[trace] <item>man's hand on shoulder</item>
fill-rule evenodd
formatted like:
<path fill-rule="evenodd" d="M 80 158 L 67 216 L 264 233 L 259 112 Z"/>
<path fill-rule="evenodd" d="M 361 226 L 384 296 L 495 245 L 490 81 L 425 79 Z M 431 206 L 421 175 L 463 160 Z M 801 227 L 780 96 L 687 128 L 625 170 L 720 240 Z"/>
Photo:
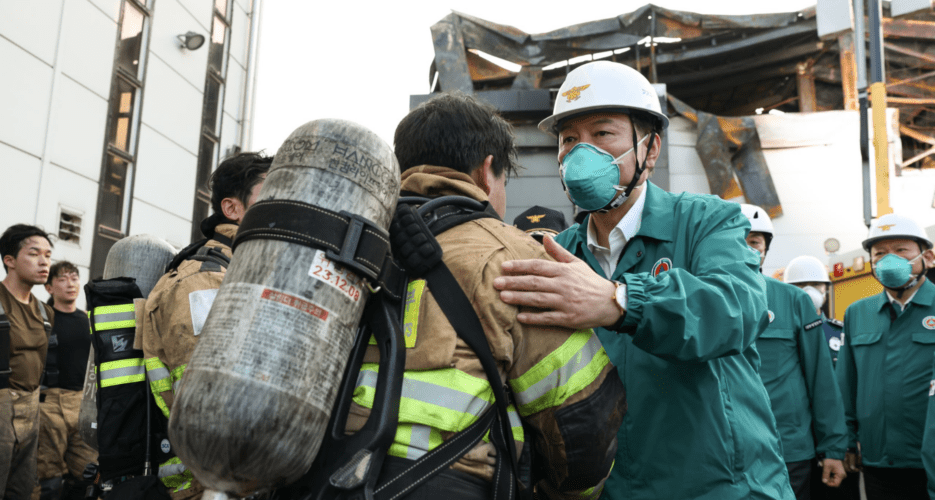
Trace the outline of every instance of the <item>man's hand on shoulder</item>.
<path fill-rule="evenodd" d="M 616 284 L 603 278 L 591 269 L 589 265 L 563 248 L 547 235 L 543 241 L 546 251 L 556 261 L 538 260 L 516 260 L 504 262 L 502 268 L 504 275 L 494 280 L 494 285 L 500 292 L 501 299 L 508 304 L 544 309 L 540 312 L 522 312 L 516 317 L 520 322 L 529 324 L 559 326 L 574 329 L 591 328 L 614 325 L 622 315 L 614 299 Z"/>

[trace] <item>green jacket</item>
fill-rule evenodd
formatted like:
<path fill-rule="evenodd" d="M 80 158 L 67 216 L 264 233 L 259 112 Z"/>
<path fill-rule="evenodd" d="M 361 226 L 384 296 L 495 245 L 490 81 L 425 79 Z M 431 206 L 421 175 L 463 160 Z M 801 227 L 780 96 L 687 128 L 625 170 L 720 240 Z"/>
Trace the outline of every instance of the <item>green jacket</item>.
<path fill-rule="evenodd" d="M 927 483 L 930 499 L 935 500 L 935 363 L 933 363 L 927 401 L 927 410 L 922 449 L 922 460 L 928 479 Z"/>
<path fill-rule="evenodd" d="M 935 285 L 926 280 L 901 314 L 897 314 L 884 292 L 852 303 L 845 312 L 844 327 L 845 342 L 840 352 L 836 369 L 843 398 L 848 429 L 849 447 L 854 448 L 859 440 L 864 464 L 877 467 L 908 468 L 922 468 L 921 450 L 930 382 L 932 378 L 932 360 L 935 353 Z"/>
<path fill-rule="evenodd" d="M 832 361 L 832 366 L 836 368 L 836 365 L 840 349 L 843 342 L 842 332 L 843 330 L 843 322 L 840 321 L 833 318 L 827 318 L 822 314 L 823 325 L 822 326 L 825 338 L 828 344 L 829 350 Z"/>
<path fill-rule="evenodd" d="M 750 227 L 737 205 L 711 196 L 668 193 L 649 183 L 640 228 L 625 248 L 611 279 L 625 281 L 629 298 L 624 326 L 632 331 L 628 334 L 599 329 L 597 333 L 626 387 L 628 411 L 618 433 L 616 462 L 602 499 L 793 499 L 768 396 L 756 370 L 760 361 L 753 342 L 768 323 L 764 280 L 758 272 L 758 259 L 743 240 Z M 556 240 L 603 276 L 603 271 L 587 247 L 587 220 L 560 234 Z"/>
<path fill-rule="evenodd" d="M 817 452 L 829 458 L 843 459 L 847 445 L 847 431 L 844 419 L 844 409 L 822 326 L 823 320 L 815 311 L 813 304 L 807 294 L 794 286 L 766 277 L 770 323 L 755 343 L 762 360 L 762 364 L 759 372 L 770 398 L 782 442 L 783 455 L 786 462 L 796 462 L 814 458 Z"/>

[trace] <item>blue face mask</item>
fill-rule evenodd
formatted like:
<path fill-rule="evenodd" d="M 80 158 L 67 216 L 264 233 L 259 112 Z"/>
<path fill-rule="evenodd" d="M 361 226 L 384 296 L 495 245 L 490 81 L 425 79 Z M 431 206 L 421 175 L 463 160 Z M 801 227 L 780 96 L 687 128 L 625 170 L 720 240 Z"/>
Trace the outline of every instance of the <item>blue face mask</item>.
<path fill-rule="evenodd" d="M 628 154 L 634 151 L 635 147 L 628 150 L 619 156 L 615 158 L 609 153 L 598 147 L 587 143 L 579 143 L 563 158 L 560 168 L 560 174 L 564 183 L 566 193 L 571 201 L 584 210 L 592 211 L 604 208 L 613 201 L 618 192 L 624 190 L 624 186 L 619 185 L 620 179 L 619 165 Z M 637 144 L 641 143 L 649 137 L 648 133 Z M 627 198 L 622 198 L 617 205 L 622 204 Z"/>
<path fill-rule="evenodd" d="M 908 283 L 912 278 L 912 263 L 920 258 L 921 254 L 910 261 L 904 258 L 894 254 L 888 254 L 879 260 L 873 268 L 877 279 L 883 286 L 892 289 L 897 289 Z"/>

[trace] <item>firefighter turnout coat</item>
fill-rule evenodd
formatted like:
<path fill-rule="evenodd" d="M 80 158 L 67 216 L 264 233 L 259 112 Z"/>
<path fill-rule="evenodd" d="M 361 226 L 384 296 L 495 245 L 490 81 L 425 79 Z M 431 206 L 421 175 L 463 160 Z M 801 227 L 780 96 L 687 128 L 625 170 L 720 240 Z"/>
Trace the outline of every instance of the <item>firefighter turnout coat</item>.
<path fill-rule="evenodd" d="M 541 245 L 521 231 L 495 218 L 482 218 L 453 227 L 437 236 L 444 253 L 443 259 L 473 305 L 503 377 L 511 389 L 516 404 L 510 406 L 513 436 L 520 450 L 524 440 L 523 423 L 537 435 L 534 453 L 547 472 L 535 487 L 552 498 L 597 498 L 612 466 L 615 450 L 615 431 L 627 407 L 622 388 L 597 336 L 590 330 L 575 331 L 526 325 L 517 322 L 518 307 L 503 303 L 491 282 L 501 274 L 501 262 L 514 259 L 549 258 Z M 477 356 L 457 335 L 422 279 L 409 282 L 404 317 L 406 364 L 398 428 L 388 455 L 415 460 L 470 425 L 494 402 L 492 390 Z M 486 202 L 487 196 L 467 175 L 448 168 L 421 166 L 404 171 L 401 190 L 429 197 L 460 195 Z M 376 346 L 370 347 L 358 379 L 348 425 L 349 432 L 362 428 L 373 402 L 378 356 Z M 451 467 L 456 470 L 490 482 L 496 459 L 496 448 L 483 440 Z"/>
<path fill-rule="evenodd" d="M 143 351 L 147 375 L 156 404 L 165 416 L 169 417 L 176 390 L 195 347 L 211 306 L 227 269 L 212 261 L 184 260 L 179 266 L 162 277 L 155 286 L 146 301 L 143 324 L 139 341 Z M 202 488 L 178 458 L 175 457 L 159 465 L 159 476 L 172 494 L 174 500 L 196 498 L 200 496 Z M 212 238 L 204 247 L 222 252 L 229 259 L 233 254 L 228 246 Z M 238 228 L 233 224 L 221 224 L 214 228 L 216 232 L 232 240 Z"/>

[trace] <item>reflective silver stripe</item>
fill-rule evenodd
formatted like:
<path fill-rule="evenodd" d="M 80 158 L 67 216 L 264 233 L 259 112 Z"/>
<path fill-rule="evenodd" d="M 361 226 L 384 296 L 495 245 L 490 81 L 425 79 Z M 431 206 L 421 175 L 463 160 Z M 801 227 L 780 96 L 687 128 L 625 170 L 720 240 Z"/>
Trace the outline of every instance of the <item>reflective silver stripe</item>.
<path fill-rule="evenodd" d="M 178 393 L 179 388 L 181 383 L 181 379 L 179 379 L 172 384 L 172 389 L 174 393 Z"/>
<path fill-rule="evenodd" d="M 101 370 L 100 379 L 102 381 L 114 378 L 137 375 L 145 375 L 145 367 L 141 366 L 128 366 L 130 367 L 125 367 Z"/>
<path fill-rule="evenodd" d="M 409 445 L 407 448 L 406 457 L 411 460 L 419 459 L 429 451 L 431 431 L 433 431 L 431 427 L 419 424 L 413 424 L 411 434 Z"/>
<path fill-rule="evenodd" d="M 94 317 L 95 325 L 106 323 L 124 321 L 135 321 L 136 317 L 135 312 L 131 311 L 129 312 L 123 312 L 103 314 L 95 314 Z"/>
<path fill-rule="evenodd" d="M 161 367 L 149 370 L 148 369 L 147 376 L 151 383 L 157 381 L 168 379 L 170 377 L 170 373 L 167 368 Z"/>
<path fill-rule="evenodd" d="M 492 404 L 481 398 L 444 386 L 421 381 L 404 378 L 402 389 L 402 397 L 464 413 L 478 417 Z M 377 373 L 369 370 L 362 370 L 359 374 L 357 386 L 376 387 Z"/>
<path fill-rule="evenodd" d="M 517 411 L 513 405 L 510 405 L 507 410 L 508 414 L 508 418 L 512 427 L 515 428 L 521 427 L 522 423 L 519 415 Z"/>
<path fill-rule="evenodd" d="M 192 320 L 193 333 L 196 337 L 200 334 L 205 323 L 209 312 L 214 301 L 218 293 L 219 289 L 208 289 L 193 292 L 189 294 L 190 311 Z"/>
<path fill-rule="evenodd" d="M 178 475 L 182 474 L 188 469 L 184 464 L 178 463 L 180 464 L 168 464 L 160 466 L 158 472 L 158 476 L 160 479 Z"/>
<path fill-rule="evenodd" d="M 588 366 L 602 347 L 599 339 L 595 333 L 588 340 L 569 361 L 523 391 L 514 393 L 517 401 L 522 406 L 534 402 L 555 388 L 563 386 L 578 372 Z"/>

